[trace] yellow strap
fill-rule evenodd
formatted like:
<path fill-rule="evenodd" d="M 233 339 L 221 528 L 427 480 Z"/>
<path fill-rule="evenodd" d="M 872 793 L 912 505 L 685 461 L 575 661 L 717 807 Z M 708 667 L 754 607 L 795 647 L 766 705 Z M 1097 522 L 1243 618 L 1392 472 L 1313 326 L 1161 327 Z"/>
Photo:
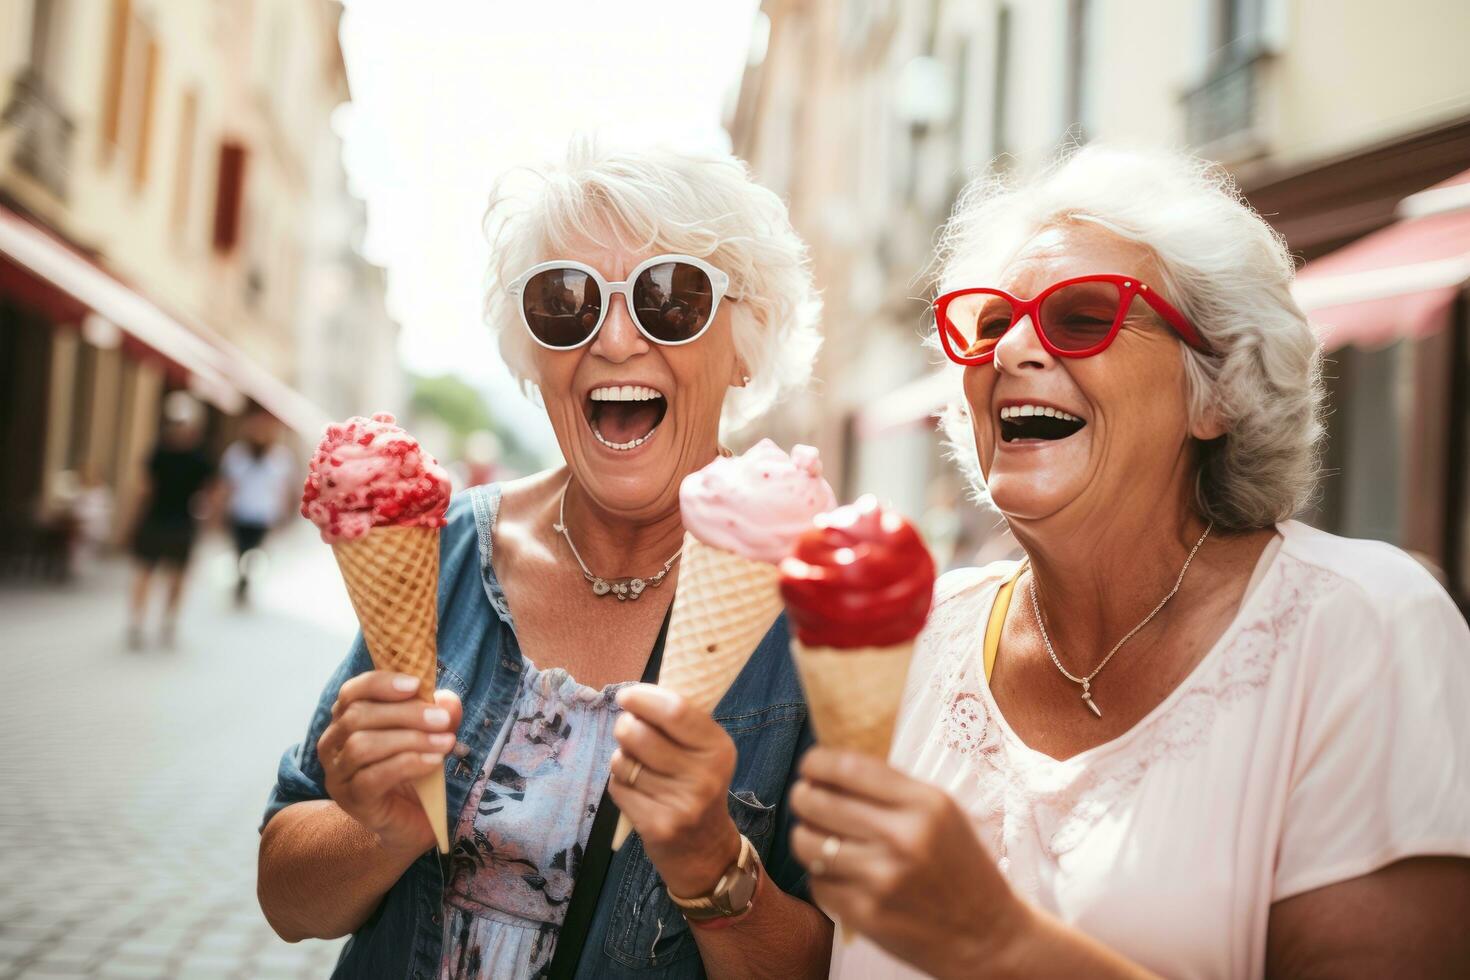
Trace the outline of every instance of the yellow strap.
<path fill-rule="evenodd" d="M 1019 564 L 1014 572 L 1000 587 L 993 601 L 984 637 L 983 658 L 984 675 L 988 684 L 991 677 L 998 652 L 1005 620 L 1015 585 L 1025 565 L 1024 561 Z"/>

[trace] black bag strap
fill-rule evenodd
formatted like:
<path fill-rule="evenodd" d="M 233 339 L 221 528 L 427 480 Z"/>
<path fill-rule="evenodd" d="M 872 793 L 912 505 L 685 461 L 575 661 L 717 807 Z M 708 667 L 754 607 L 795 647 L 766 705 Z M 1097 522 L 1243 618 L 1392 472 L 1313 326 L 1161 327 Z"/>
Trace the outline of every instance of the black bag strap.
<path fill-rule="evenodd" d="M 573 890 L 562 925 L 559 929 L 555 951 L 546 976 L 552 980 L 571 980 L 576 974 L 582 952 L 595 915 L 612 857 L 611 841 L 620 813 L 608 792 L 604 789 L 577 872 Z M 666 613 L 641 678 L 642 683 L 656 683 L 660 668 L 671 614 Z"/>

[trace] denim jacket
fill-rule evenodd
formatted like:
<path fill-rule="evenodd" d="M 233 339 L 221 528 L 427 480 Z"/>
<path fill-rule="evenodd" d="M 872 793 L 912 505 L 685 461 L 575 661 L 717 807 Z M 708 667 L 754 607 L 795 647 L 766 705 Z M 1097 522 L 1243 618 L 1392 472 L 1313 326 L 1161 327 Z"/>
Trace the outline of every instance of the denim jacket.
<path fill-rule="evenodd" d="M 447 757 L 445 770 L 451 827 L 501 730 L 525 666 L 506 599 L 492 568 L 492 533 L 501 499 L 498 486 L 477 487 L 455 498 L 442 536 L 438 613 L 439 688 L 455 691 L 465 706 L 456 752 Z M 736 825 L 755 845 L 773 882 L 786 892 L 808 900 L 806 874 L 790 853 L 788 794 L 798 758 L 812 742 L 806 707 L 788 648 L 788 635 L 784 615 L 771 629 L 713 713 L 739 750 L 728 803 Z M 579 965 L 577 977 L 697 978 L 705 975 L 688 923 L 671 903 L 636 834 L 613 857 Z M 346 944 L 333 977 L 428 980 L 438 975 L 442 941 L 442 906 L 446 868 L 432 849 L 413 863 Z M 350 677 L 373 668 L 360 634 L 324 689 L 304 740 L 284 753 L 262 825 L 292 803 L 326 798 L 323 770 L 315 749 L 341 685 Z"/>

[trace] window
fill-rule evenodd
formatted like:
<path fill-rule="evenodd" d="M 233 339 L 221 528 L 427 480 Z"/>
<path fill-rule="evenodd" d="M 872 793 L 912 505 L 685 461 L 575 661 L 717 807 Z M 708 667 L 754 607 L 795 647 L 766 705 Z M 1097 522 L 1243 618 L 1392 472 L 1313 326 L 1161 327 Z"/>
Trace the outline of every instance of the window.
<path fill-rule="evenodd" d="M 132 176 L 135 189 L 140 189 L 146 184 L 149 171 L 150 154 L 157 80 L 159 65 L 159 45 L 150 32 L 142 37 L 143 53 L 142 83 L 136 117 L 136 141 L 134 145 L 133 172 Z"/>
<path fill-rule="evenodd" d="M 1009 84 L 1012 38 L 1011 12 L 1008 5 L 1000 4 L 996 12 L 995 39 L 995 56 L 994 103 L 992 117 L 992 156 L 1000 156 L 1010 152 L 1009 131 L 1007 105 L 1009 94 Z"/>
<path fill-rule="evenodd" d="M 1215 6 L 1214 15 L 1214 28 L 1217 51 L 1226 59 L 1230 59 L 1229 50 L 1235 47 L 1250 47 L 1259 39 L 1262 27 L 1262 0 L 1212 0 Z"/>
<path fill-rule="evenodd" d="M 174 195 L 171 218 L 171 223 L 176 239 L 184 236 L 188 227 L 188 215 L 194 176 L 194 150 L 196 138 L 198 103 L 197 91 L 190 89 L 183 94 L 181 103 L 176 171 L 174 181 Z"/>
<path fill-rule="evenodd" d="M 111 24 L 102 98 L 102 133 L 101 148 L 104 162 L 110 159 L 119 142 L 125 89 L 127 55 L 131 17 L 130 0 L 113 0 Z"/>
<path fill-rule="evenodd" d="M 989 94 L 983 91 L 987 54 L 980 36 L 972 31 L 966 33 L 960 55 L 958 112 L 957 155 L 959 171 L 956 175 L 962 177 L 964 171 L 982 162 L 989 155 L 990 147 L 984 145 L 986 134 L 983 127 L 985 120 L 983 97 Z"/>
<path fill-rule="evenodd" d="M 1265 79 L 1266 41 L 1265 9 L 1262 0 L 1205 0 L 1207 13 L 1207 54 L 1202 81 L 1184 95 L 1187 141 L 1199 151 L 1233 162 L 1258 151 L 1265 136 L 1259 129 L 1260 91 Z"/>
<path fill-rule="evenodd" d="M 140 189 L 146 184 L 150 169 L 156 95 L 160 65 L 160 49 L 155 34 L 133 9 L 131 0 L 114 0 L 102 99 L 100 152 L 103 164 L 108 164 L 119 151 L 125 155 L 133 188 Z"/>
<path fill-rule="evenodd" d="M 54 80 L 59 66 L 56 64 L 60 47 L 58 40 L 64 25 L 64 13 L 61 9 L 64 0 L 35 0 L 33 8 L 30 62 L 33 69 L 38 77 L 46 81 Z"/>
<path fill-rule="evenodd" d="M 4 102 L 0 122 L 14 129 L 18 136 L 12 160 L 16 168 L 34 178 L 60 200 L 66 198 L 74 124 L 60 96 L 58 82 L 65 69 L 68 0 L 35 0 L 32 12 L 28 61 L 13 78 L 8 100 Z"/>
<path fill-rule="evenodd" d="M 225 142 L 220 149 L 213 234 L 213 244 L 216 252 L 222 255 L 230 255 L 239 243 L 246 165 L 246 149 L 237 143 Z"/>
<path fill-rule="evenodd" d="M 1090 54 L 1093 6 L 1090 0 L 1068 0 L 1066 64 L 1065 68 L 1067 81 L 1065 111 L 1067 124 L 1076 128 L 1079 138 L 1085 141 L 1091 134 L 1092 125 L 1091 112 L 1093 97 L 1092 87 L 1094 83 Z"/>

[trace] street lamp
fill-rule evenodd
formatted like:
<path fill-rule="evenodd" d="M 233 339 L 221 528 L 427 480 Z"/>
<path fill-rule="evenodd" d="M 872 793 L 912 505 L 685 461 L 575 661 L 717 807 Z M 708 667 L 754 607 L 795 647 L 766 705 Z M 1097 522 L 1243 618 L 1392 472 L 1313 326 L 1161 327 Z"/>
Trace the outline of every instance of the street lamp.
<path fill-rule="evenodd" d="M 929 129 L 948 122 L 955 109 L 955 93 L 950 67 L 935 57 L 922 55 L 911 58 L 901 69 L 898 74 L 894 106 L 897 116 L 907 124 L 917 137 Z"/>
<path fill-rule="evenodd" d="M 100 350 L 112 350 L 121 345 L 122 333 L 118 326 L 98 313 L 90 312 L 84 318 L 81 325 L 81 333 L 84 340 L 90 345 Z"/>

